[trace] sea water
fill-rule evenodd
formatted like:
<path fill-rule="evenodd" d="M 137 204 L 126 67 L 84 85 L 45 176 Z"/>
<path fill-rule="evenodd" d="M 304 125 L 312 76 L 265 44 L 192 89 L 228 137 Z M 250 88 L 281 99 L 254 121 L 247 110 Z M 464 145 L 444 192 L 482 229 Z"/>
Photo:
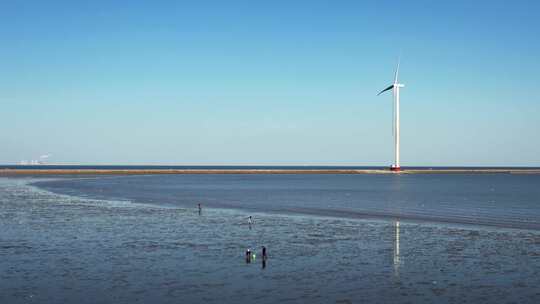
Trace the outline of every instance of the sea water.
<path fill-rule="evenodd" d="M 429 175 L 163 175 L 78 178 L 0 178 L 0 303 L 50 303 L 67 302 L 90 303 L 190 303 L 194 302 L 227 303 L 251 302 L 260 303 L 289 302 L 334 303 L 379 302 L 405 302 L 538 303 L 540 299 L 540 180 L 538 175 Z M 256 259 L 246 264 L 245 252 L 248 247 L 257 254 Z M 260 251 L 266 245 L 269 257 L 263 266 Z M 255 222 L 250 226 L 247 219 L 250 214 Z M 202 203 L 202 213 L 198 212 L 197 203 Z"/>

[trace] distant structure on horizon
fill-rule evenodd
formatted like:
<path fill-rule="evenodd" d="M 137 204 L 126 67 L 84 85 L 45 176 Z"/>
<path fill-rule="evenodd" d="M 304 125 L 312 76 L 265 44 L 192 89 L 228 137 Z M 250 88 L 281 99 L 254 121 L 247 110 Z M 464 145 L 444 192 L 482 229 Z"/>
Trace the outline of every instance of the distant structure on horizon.
<path fill-rule="evenodd" d="M 384 92 L 393 89 L 393 132 L 395 147 L 395 158 L 394 163 L 391 165 L 390 169 L 397 172 L 401 170 L 400 163 L 400 118 L 399 114 L 400 108 L 400 97 L 399 92 L 400 88 L 404 87 L 406 85 L 398 83 L 398 78 L 400 62 L 400 59 L 398 59 L 397 67 L 395 72 L 394 83 L 381 91 L 376 95 L 378 96 Z"/>
<path fill-rule="evenodd" d="M 42 155 L 36 160 L 22 160 L 18 163 L 21 165 L 42 165 L 46 164 L 46 160 L 52 155 L 48 154 L 45 154 L 47 155 Z"/>

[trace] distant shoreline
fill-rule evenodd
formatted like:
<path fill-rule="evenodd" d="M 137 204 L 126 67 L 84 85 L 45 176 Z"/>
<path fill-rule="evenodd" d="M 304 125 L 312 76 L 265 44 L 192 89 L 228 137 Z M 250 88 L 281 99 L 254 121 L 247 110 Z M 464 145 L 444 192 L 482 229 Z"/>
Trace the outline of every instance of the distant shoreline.
<path fill-rule="evenodd" d="M 540 174 L 540 169 L 524 168 L 500 168 L 442 169 L 404 169 L 399 172 L 393 172 L 388 169 L 287 169 L 32 169 L 0 169 L 0 176 L 39 175 L 136 175 L 169 174 Z"/>

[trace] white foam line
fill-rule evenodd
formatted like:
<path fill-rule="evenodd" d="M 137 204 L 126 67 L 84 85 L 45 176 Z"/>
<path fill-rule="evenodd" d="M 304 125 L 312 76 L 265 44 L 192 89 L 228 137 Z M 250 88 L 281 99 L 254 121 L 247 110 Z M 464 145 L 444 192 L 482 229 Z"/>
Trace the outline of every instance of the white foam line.
<path fill-rule="evenodd" d="M 134 208 L 157 209 L 184 209 L 176 207 L 149 204 L 134 202 L 130 200 L 115 200 L 97 199 L 81 197 L 73 195 L 55 193 L 32 185 L 32 183 L 46 181 L 64 180 L 65 179 L 51 178 L 31 178 L 29 179 L 2 179 L 5 181 L 11 182 L 23 190 L 27 190 L 32 193 L 42 195 L 44 199 L 57 202 L 59 201 L 73 203 L 78 205 L 82 205 L 113 208 Z"/>

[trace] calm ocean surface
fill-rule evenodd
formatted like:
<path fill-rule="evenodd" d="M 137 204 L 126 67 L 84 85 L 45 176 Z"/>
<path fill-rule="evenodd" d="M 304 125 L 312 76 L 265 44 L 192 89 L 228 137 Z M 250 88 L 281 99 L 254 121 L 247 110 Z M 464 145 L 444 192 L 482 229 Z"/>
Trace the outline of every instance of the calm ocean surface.
<path fill-rule="evenodd" d="M 288 175 L 213 175 L 204 174 L 200 175 L 159 175 L 73 179 L 35 184 L 53 192 L 89 198 L 125 200 L 148 204 L 193 208 L 199 202 L 207 207 L 232 208 L 247 210 L 326 215 L 342 217 L 384 217 L 435 221 L 468 224 L 478 224 L 540 230 L 540 175 L 524 175 L 492 174 L 488 175 L 434 174 L 394 175 L 389 174 L 371 175 Z"/>
<path fill-rule="evenodd" d="M 0 303 L 147 303 L 236 303 L 248 301 L 258 303 L 290 302 L 331 303 L 382 302 L 539 303 L 540 297 L 540 175 L 487 174 L 483 175 L 433 174 L 404 175 L 169 175 L 41 178 L 0 178 Z M 244 261 L 244 251 L 249 247 L 259 254 L 262 245 L 268 248 L 269 258 L 264 266 L 259 256 L 250 265 Z M 246 223 L 249 214 L 255 219 L 252 228 Z M 202 215 L 197 212 L 196 203 L 203 204 Z"/>

